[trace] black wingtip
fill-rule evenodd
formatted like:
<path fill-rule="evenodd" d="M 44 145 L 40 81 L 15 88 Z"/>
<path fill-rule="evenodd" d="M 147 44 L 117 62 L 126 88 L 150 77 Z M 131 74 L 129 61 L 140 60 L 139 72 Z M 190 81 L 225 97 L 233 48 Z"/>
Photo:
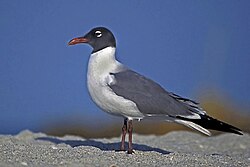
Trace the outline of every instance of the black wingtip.
<path fill-rule="evenodd" d="M 239 135 L 243 135 L 242 131 L 233 130 L 232 133 L 238 134 Z"/>
<path fill-rule="evenodd" d="M 206 115 L 205 118 L 206 120 L 210 121 L 212 125 L 208 125 L 211 126 L 207 128 L 211 129 L 216 130 L 224 132 L 235 133 L 233 134 L 243 135 L 242 130 L 236 127 L 221 121 L 213 118 L 209 116 Z"/>
<path fill-rule="evenodd" d="M 199 125 L 203 127 L 204 128 L 214 130 L 225 132 L 233 133 L 239 135 L 243 135 L 242 130 L 229 124 L 223 122 L 213 118 L 207 115 L 200 115 L 201 119 L 187 119 L 189 118 L 178 117 L 181 119 L 190 121 Z"/>
<path fill-rule="evenodd" d="M 234 133 L 239 135 L 243 135 L 243 134 L 242 130 L 231 125 L 229 126 L 231 127 L 229 132 Z M 228 123 L 227 125 L 229 125 Z M 224 122 L 224 124 L 225 124 L 225 123 Z"/>

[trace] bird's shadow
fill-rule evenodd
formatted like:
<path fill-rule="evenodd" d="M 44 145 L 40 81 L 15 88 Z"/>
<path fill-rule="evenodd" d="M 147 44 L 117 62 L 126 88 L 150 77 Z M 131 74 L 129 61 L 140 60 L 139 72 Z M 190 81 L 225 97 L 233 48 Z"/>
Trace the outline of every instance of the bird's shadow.
<path fill-rule="evenodd" d="M 110 143 L 105 143 L 91 139 L 81 140 L 66 140 L 50 137 L 39 137 L 35 139 L 37 140 L 48 141 L 57 144 L 63 143 L 69 145 L 74 148 L 74 147 L 83 146 L 90 146 L 95 147 L 101 149 L 99 150 L 108 151 L 119 150 L 120 146 L 120 142 Z M 151 147 L 143 144 L 133 144 L 133 146 L 134 150 L 143 151 L 152 151 L 157 152 L 163 154 L 170 154 L 171 152 L 158 148 Z M 127 142 L 126 145 L 124 146 L 127 146 Z"/>

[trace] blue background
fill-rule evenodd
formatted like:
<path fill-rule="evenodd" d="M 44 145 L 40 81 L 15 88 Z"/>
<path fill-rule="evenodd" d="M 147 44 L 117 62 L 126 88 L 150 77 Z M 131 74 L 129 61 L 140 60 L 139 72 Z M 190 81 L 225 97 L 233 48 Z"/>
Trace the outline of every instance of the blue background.
<path fill-rule="evenodd" d="M 36 1 L 0 0 L 0 116 L 0 133 L 16 133 L 23 129 L 30 129 L 38 132 L 46 125 L 59 120 L 73 120 L 77 121 L 87 120 L 91 123 L 108 120 L 112 117 L 100 111 L 90 99 L 86 85 L 86 68 L 91 49 L 88 45 L 67 46 L 67 42 L 72 38 L 83 35 L 95 26 L 105 26 L 111 29 L 117 38 L 117 56 L 123 63 L 142 74 L 155 80 L 168 90 L 186 97 L 190 97 L 199 101 L 199 97 L 213 90 L 227 97 L 239 106 L 249 108 L 250 98 L 249 94 L 250 86 L 250 2 L 246 0 L 238 1 L 229 0 L 221 1 L 127 1 L 73 1 Z"/>

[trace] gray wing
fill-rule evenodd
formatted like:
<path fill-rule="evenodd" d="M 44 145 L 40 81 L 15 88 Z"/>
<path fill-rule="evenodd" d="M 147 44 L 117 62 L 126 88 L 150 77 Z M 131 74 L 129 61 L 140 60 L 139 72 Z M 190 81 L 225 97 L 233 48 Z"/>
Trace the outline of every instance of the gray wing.
<path fill-rule="evenodd" d="M 168 92 L 164 89 L 158 84 L 151 80 L 131 70 L 127 70 L 116 73 L 109 73 L 114 76 L 115 82 L 109 86 L 116 94 L 132 101 L 136 104 L 138 108 L 143 114 L 150 115 L 164 115 L 176 117 L 175 116 L 185 116 L 189 117 L 196 113 L 200 114 L 204 114 L 203 109 L 199 108 L 196 102 L 190 100 Z"/>

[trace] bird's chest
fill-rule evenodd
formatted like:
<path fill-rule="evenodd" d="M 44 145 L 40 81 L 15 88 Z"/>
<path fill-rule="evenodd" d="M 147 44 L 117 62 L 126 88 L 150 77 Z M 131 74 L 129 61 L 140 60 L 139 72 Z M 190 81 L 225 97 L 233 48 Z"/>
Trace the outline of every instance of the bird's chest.
<path fill-rule="evenodd" d="M 108 71 L 101 71 L 97 70 L 93 67 L 88 69 L 87 80 L 88 89 L 91 96 L 93 100 L 97 103 L 98 103 L 104 99 L 107 98 L 109 91 L 110 91 L 108 85 L 108 80 L 110 76 Z"/>
<path fill-rule="evenodd" d="M 98 57 L 92 56 L 89 61 L 88 67 L 87 82 L 89 92 L 94 102 L 101 108 L 108 112 L 113 113 L 111 114 L 116 114 L 115 111 L 116 106 L 114 103 L 115 94 L 113 93 L 108 85 L 111 84 L 114 80 L 113 76 L 109 73 L 115 72 L 117 68 L 117 65 L 113 63 L 109 60 L 110 61 L 103 60 L 99 60 Z"/>

